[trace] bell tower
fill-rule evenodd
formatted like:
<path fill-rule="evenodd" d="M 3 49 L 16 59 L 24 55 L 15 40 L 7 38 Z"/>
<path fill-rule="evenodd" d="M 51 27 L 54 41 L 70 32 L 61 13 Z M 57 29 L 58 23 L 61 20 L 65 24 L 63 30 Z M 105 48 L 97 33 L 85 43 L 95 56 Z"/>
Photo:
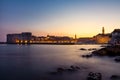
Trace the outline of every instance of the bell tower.
<path fill-rule="evenodd" d="M 102 34 L 104 35 L 105 34 L 105 30 L 103 26 L 102 28 Z"/>
<path fill-rule="evenodd" d="M 77 39 L 77 35 L 75 33 L 75 41 Z"/>
<path fill-rule="evenodd" d="M 75 33 L 75 43 L 77 43 L 77 35 Z"/>

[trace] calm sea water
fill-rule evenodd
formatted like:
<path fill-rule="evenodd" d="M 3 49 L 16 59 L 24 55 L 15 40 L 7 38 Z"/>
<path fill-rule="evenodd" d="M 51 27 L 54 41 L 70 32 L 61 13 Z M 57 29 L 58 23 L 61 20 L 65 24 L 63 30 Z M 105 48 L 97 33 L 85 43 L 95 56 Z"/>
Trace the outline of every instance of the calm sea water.
<path fill-rule="evenodd" d="M 89 72 L 98 72 L 102 73 L 103 79 L 104 80 L 110 80 L 110 76 L 116 74 L 114 75 L 119 75 L 120 73 L 120 63 L 118 63 L 114 62 L 114 58 L 104 57 L 93 57 L 88 59 L 80 57 L 84 54 L 89 54 L 92 52 L 90 51 L 82 51 L 78 49 L 83 48 L 89 49 L 90 48 L 95 48 L 99 49 L 101 48 L 100 46 L 102 45 L 9 45 L 1 44 L 0 47 L 0 80 L 86 80 L 86 78 Z M 82 68 L 82 69 L 76 72 L 70 73 L 65 73 L 61 75 L 50 75 L 49 72 L 54 71 L 58 67 L 68 67 L 72 65 L 76 65 Z"/>

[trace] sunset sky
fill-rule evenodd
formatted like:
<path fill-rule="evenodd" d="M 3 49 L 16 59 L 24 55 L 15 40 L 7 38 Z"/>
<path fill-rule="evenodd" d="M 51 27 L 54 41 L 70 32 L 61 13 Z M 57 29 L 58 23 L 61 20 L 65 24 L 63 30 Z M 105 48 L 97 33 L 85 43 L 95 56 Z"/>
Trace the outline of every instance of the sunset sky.
<path fill-rule="evenodd" d="M 66 36 L 74 36 L 75 34 L 79 37 L 90 37 L 95 35 L 102 32 L 101 31 L 101 30 L 104 25 L 105 29 L 105 32 L 108 33 L 112 32 L 115 28 L 120 28 L 120 0 L 0 0 L 0 41 L 6 41 L 6 34 L 11 33 L 31 32 L 34 34 L 32 35 L 41 36 L 46 36 L 47 34 L 51 35 Z"/>

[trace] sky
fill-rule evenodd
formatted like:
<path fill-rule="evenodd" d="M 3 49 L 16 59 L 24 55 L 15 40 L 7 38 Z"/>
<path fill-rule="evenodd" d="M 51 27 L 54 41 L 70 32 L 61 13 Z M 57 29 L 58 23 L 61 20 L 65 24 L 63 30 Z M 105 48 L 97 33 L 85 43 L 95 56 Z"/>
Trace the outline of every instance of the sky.
<path fill-rule="evenodd" d="M 69 36 L 73 37 L 76 33 L 77 37 L 91 37 L 98 34 L 99 33 L 101 33 L 102 27 L 105 27 L 105 32 L 107 33 L 111 33 L 114 29 L 119 28 L 120 28 L 120 0 L 0 0 L 0 41 L 6 41 L 6 34 L 16 33 L 27 32 L 32 32 L 33 35 L 38 36 L 54 35 L 63 36 Z"/>

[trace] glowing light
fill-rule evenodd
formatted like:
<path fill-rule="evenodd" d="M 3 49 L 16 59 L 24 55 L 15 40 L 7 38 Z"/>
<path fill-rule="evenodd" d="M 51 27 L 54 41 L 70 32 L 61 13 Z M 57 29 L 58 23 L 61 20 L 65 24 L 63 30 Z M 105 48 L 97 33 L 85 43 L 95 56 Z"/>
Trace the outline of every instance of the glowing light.
<path fill-rule="evenodd" d="M 21 43 L 23 43 L 23 40 L 21 40 Z"/>
<path fill-rule="evenodd" d="M 25 39 L 25 43 L 28 43 L 27 39 L 26 41 Z"/>
<path fill-rule="evenodd" d="M 30 41 L 31 44 L 33 41 Z"/>
<path fill-rule="evenodd" d="M 19 40 L 16 40 L 16 43 L 19 43 Z"/>

